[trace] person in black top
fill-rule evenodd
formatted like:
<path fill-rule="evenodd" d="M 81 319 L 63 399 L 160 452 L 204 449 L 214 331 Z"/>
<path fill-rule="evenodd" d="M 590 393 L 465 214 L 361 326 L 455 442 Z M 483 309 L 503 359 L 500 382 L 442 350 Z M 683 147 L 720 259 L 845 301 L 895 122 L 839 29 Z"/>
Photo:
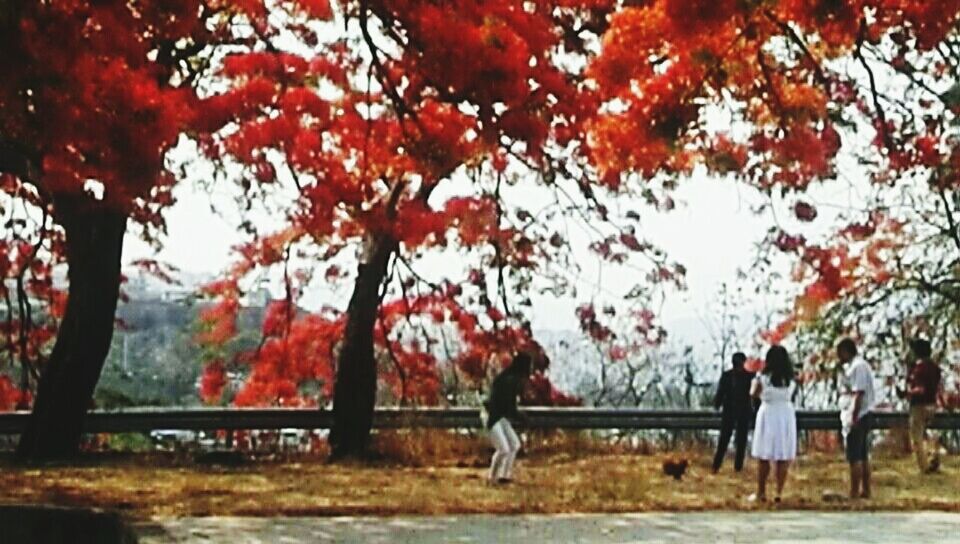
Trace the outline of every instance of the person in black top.
<path fill-rule="evenodd" d="M 513 464 L 521 445 L 519 438 L 512 427 L 511 420 L 522 419 L 516 407 L 518 398 L 532 370 L 532 360 L 529 354 L 521 352 L 515 355 L 510 365 L 496 376 L 491 386 L 489 397 L 484 404 L 487 414 L 486 426 L 489 430 L 492 443 L 496 450 L 492 458 L 489 477 L 491 483 L 507 483 L 512 481 Z"/>
<path fill-rule="evenodd" d="M 754 416 L 754 403 L 750 395 L 750 389 L 754 374 L 745 370 L 744 365 L 746 358 L 742 352 L 737 352 L 732 356 L 733 368 L 722 373 L 714 401 L 715 409 L 722 409 L 721 431 L 713 464 L 713 472 L 717 473 L 721 466 L 728 447 L 731 436 L 735 429 L 736 433 L 735 446 L 736 450 L 735 469 L 738 473 L 743 469 L 747 440 L 751 422 Z"/>

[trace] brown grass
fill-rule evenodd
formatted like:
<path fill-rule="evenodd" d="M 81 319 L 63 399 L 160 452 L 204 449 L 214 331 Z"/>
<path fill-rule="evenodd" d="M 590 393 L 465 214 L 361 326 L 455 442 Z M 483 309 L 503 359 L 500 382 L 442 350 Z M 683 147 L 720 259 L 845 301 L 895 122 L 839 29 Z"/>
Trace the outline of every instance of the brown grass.
<path fill-rule="evenodd" d="M 375 445 L 385 460 L 371 465 L 329 465 L 317 459 L 254 462 L 230 468 L 203 466 L 167 455 L 101 456 L 80 465 L 34 468 L 0 465 L 0 502 L 31 502 L 93 506 L 123 510 L 134 516 L 283 515 L 627 512 L 661 510 L 742 510 L 773 507 L 745 503 L 744 498 L 755 489 L 755 466 L 751 461 L 743 474 L 734 474 L 729 460 L 719 475 L 709 474 L 710 451 L 691 449 L 668 454 L 688 458 L 692 465 L 680 483 L 661 474 L 661 462 L 667 454 L 655 452 L 647 445 L 627 447 L 598 442 L 580 434 L 551 433 L 528 437 L 528 453 L 518 461 L 517 481 L 513 485 L 492 487 L 485 482 L 485 466 L 489 459 L 486 445 L 474 437 L 441 433 L 436 436 L 407 431 L 380 434 Z M 919 477 L 912 458 L 883 450 L 875 460 L 875 498 L 869 501 L 826 503 L 820 499 L 824 490 L 845 491 L 847 469 L 839 453 L 812 453 L 801 457 L 791 474 L 783 508 L 842 510 L 905 510 L 928 509 L 960 511 L 960 490 L 955 483 L 960 470 L 960 457 L 946 457 L 942 474 Z"/>
<path fill-rule="evenodd" d="M 435 466 L 482 467 L 489 465 L 492 448 L 484 437 L 475 433 L 461 433 L 429 429 L 380 431 L 373 436 L 372 448 L 376 457 L 382 462 L 398 464 L 409 467 Z M 536 460 L 547 459 L 555 462 L 601 454 L 652 454 L 658 450 L 648 441 L 642 441 L 632 444 L 597 439 L 587 432 L 541 431 L 526 431 L 524 435 L 525 456 Z M 693 445 L 683 443 L 680 449 L 689 449 Z"/>

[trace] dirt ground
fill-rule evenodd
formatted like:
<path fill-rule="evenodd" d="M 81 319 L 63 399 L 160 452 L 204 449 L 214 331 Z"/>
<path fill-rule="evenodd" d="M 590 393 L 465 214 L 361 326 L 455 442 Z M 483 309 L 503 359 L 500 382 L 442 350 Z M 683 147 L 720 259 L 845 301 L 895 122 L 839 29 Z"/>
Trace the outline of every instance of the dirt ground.
<path fill-rule="evenodd" d="M 97 455 L 71 465 L 24 467 L 0 460 L 0 502 L 95 506 L 121 510 L 134 517 L 231 515 L 238 516 L 390 515 L 415 514 L 624 512 L 780 509 L 857 510 L 927 510 L 960 511 L 960 457 L 945 456 L 940 474 L 919 476 L 913 458 L 898 453 L 874 456 L 874 498 L 868 501 L 825 501 L 824 491 L 843 493 L 847 485 L 847 469 L 840 454 L 815 453 L 801 456 L 792 470 L 782 505 L 748 503 L 745 498 L 755 490 L 756 466 L 751 460 L 743 473 L 734 474 L 730 458 L 719 475 L 711 475 L 709 450 L 669 454 L 689 459 L 691 465 L 681 482 L 662 474 L 663 453 L 591 452 L 554 451 L 537 453 L 518 459 L 516 482 L 505 486 L 491 486 L 485 481 L 485 459 L 482 453 L 456 461 L 417 467 L 397 460 L 365 464 L 329 464 L 318 458 L 248 461 L 232 466 L 209 465 L 167 454 Z"/>

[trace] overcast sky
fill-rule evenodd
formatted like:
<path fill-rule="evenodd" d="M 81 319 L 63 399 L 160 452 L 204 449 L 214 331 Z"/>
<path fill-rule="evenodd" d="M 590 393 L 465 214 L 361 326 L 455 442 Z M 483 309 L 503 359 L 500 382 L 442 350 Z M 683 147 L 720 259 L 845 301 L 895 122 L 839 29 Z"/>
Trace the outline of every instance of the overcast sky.
<path fill-rule="evenodd" d="M 710 340 L 707 328 L 711 326 L 712 314 L 718 311 L 718 292 L 723 284 L 737 285 L 737 270 L 748 268 L 755 255 L 755 247 L 772 224 L 777 223 L 790 230 L 800 227 L 788 211 L 796 198 L 776 199 L 774 211 L 758 215 L 750 209 L 770 199 L 747 186 L 732 181 L 695 175 L 692 179 L 683 181 L 673 195 L 678 205 L 673 211 L 659 212 L 641 204 L 636 205 L 642 217 L 640 234 L 666 250 L 671 258 L 685 265 L 688 271 L 686 292 L 672 293 L 659 310 L 662 321 L 675 341 L 696 346 L 698 351 L 709 353 Z M 236 227 L 237 215 L 228 195 L 222 192 L 211 194 L 187 181 L 177 188 L 178 202 L 166 212 L 170 234 L 159 256 L 134 236 L 127 236 L 125 262 L 144 257 L 155 257 L 180 269 L 194 279 L 196 275 L 215 276 L 230 264 L 230 247 L 243 240 Z M 822 229 L 835 224 L 836 214 L 860 199 L 849 180 L 840 180 L 815 189 L 803 199 L 819 204 L 820 216 L 813 228 Z M 579 300 L 542 297 L 535 298 L 536 310 L 532 316 L 535 330 L 575 330 L 577 326 L 574 309 Z M 602 284 L 622 287 L 637 283 L 636 272 L 612 269 L 605 266 Z M 596 257 L 584 251 L 582 293 L 596 289 Z M 782 305 L 787 301 L 749 300 L 741 309 L 744 317 Z M 338 290 L 316 295 L 325 303 L 344 307 L 349 294 L 348 280 Z M 225 212 L 226 217 L 212 212 L 211 202 Z M 456 192 L 456 183 L 452 182 L 448 195 Z M 766 280 L 752 275 L 751 280 L 761 282 Z"/>

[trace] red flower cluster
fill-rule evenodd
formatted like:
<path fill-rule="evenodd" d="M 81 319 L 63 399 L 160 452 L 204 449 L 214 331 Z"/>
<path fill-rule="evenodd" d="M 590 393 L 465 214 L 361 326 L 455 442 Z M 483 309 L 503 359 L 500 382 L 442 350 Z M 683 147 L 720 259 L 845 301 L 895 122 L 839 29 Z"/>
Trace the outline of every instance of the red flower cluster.
<path fill-rule="evenodd" d="M 241 406 L 283 405 L 288 406 L 313 406 L 320 400 L 329 399 L 332 393 L 334 370 L 334 347 L 342 336 L 344 322 L 339 316 L 330 318 L 309 314 L 286 321 L 285 314 L 274 311 L 271 318 L 272 324 L 269 333 L 265 322 L 263 340 L 257 349 L 241 354 L 238 361 L 247 368 L 245 381 L 233 400 L 234 404 Z M 270 307 L 279 308 L 286 304 L 275 302 Z"/>
<path fill-rule="evenodd" d="M 196 342 L 202 344 L 209 344 L 221 346 L 234 337 L 237 331 L 236 322 L 239 309 L 239 299 L 229 295 L 222 298 L 215 304 L 201 310 L 198 318 L 201 330 L 195 337 Z"/>
<path fill-rule="evenodd" d="M 777 3 L 776 10 L 779 19 L 793 22 L 809 33 L 817 32 L 827 44 L 834 46 L 849 46 L 853 44 L 858 33 L 862 11 L 864 7 L 871 2 L 864 0 L 844 0 L 840 1 L 824 0 L 785 0 Z"/>
<path fill-rule="evenodd" d="M 558 390 L 542 372 L 535 372 L 531 376 L 521 396 L 521 401 L 525 404 L 539 406 L 578 406 L 582 405 L 582 400 Z"/>
<path fill-rule="evenodd" d="M 208 404 L 213 404 L 219 402 L 221 398 L 227 382 L 226 375 L 226 370 L 222 361 L 217 360 L 210 363 L 206 364 L 201 374 L 199 392 L 202 401 Z"/>
<path fill-rule="evenodd" d="M 817 216 L 817 209 L 812 205 L 802 201 L 797 201 L 794 206 L 794 213 L 797 218 L 802 221 L 807 222 L 813 221 Z"/>
<path fill-rule="evenodd" d="M 162 44 L 206 36 L 205 22 L 197 17 L 200 5 L 196 0 L 179 0 L 165 3 L 162 10 L 152 6 L 74 0 L 66 2 L 28 3 L 18 13 L 19 29 L 3 32 L 4 78 L 0 88 L 0 129 L 5 139 L 16 141 L 41 157 L 42 179 L 29 180 L 54 194 L 83 194 L 87 180 L 95 180 L 103 185 L 102 199 L 116 206 L 130 210 L 136 198 L 150 200 L 153 187 L 167 184 L 163 159 L 166 151 L 192 123 L 194 92 L 169 85 L 175 63 L 164 63 L 154 52 Z"/>
<path fill-rule="evenodd" d="M 929 2 L 913 0 L 874 0 L 878 11 L 876 17 L 886 26 L 895 28 L 901 26 L 909 28 L 917 37 L 917 46 L 923 50 L 929 50 L 936 47 L 956 25 L 960 11 L 960 0 L 941 0 L 934 2 Z"/>
<path fill-rule="evenodd" d="M 583 304 L 576 309 L 575 313 L 580 322 L 581 330 L 594 340 L 603 342 L 616 337 L 611 329 L 599 321 L 595 308 L 592 304 Z"/>
<path fill-rule="evenodd" d="M 7 375 L 0 375 L 0 411 L 10 411 L 29 404 L 32 399 L 31 395 L 29 391 L 23 391 L 15 386 L 12 380 Z"/>

